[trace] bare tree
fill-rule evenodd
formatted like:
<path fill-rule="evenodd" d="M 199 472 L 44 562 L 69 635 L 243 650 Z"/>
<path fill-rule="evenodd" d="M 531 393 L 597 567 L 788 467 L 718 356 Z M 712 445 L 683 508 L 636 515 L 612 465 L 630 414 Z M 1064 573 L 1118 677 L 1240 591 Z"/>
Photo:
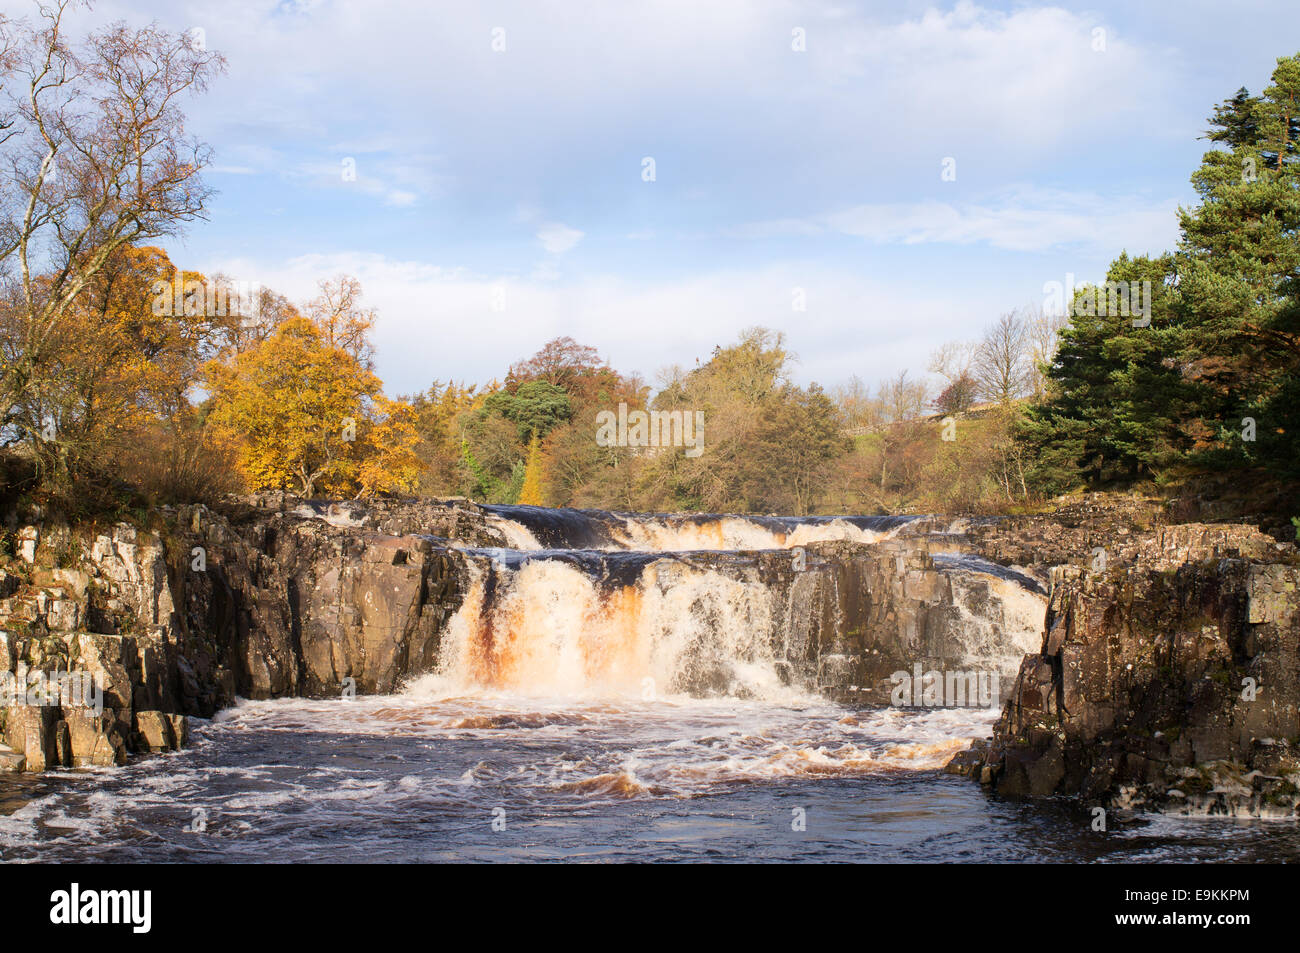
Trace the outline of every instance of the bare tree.
<path fill-rule="evenodd" d="M 307 305 L 308 314 L 325 335 L 326 342 L 333 347 L 339 347 L 353 356 L 364 368 L 373 369 L 373 350 L 367 335 L 375 320 L 375 309 L 361 307 L 362 286 L 356 278 L 341 273 L 333 279 L 321 280 L 318 285 L 321 294 Z"/>
<path fill-rule="evenodd" d="M 1060 343 L 1060 333 L 1068 324 L 1068 318 L 1063 314 L 1050 313 L 1037 306 L 1026 309 L 1026 317 L 1032 387 L 1035 397 L 1042 397 L 1046 388 L 1046 370 L 1054 360 Z"/>
<path fill-rule="evenodd" d="M 240 285 L 226 275 L 218 274 L 212 278 L 215 284 L 225 289 L 225 299 L 229 313 L 227 346 L 237 353 L 251 349 L 266 340 L 288 319 L 300 316 L 300 312 L 286 296 L 262 285 L 250 290 Z"/>
<path fill-rule="evenodd" d="M 837 385 L 831 392 L 831 396 L 837 407 L 843 428 L 855 430 L 859 428 L 872 427 L 879 423 L 880 411 L 878 400 L 872 398 L 869 389 L 857 375 L 853 375 L 846 384 Z"/>
<path fill-rule="evenodd" d="M 931 354 L 928 371 L 939 375 L 945 381 L 945 385 L 950 385 L 969 375 L 975 358 L 977 347 L 976 342 L 966 341 L 949 341 L 944 343 Z"/>
<path fill-rule="evenodd" d="M 0 267 L 11 276 L 0 360 L 0 428 L 10 440 L 30 434 L 39 422 L 23 418 L 22 404 L 37 388 L 44 352 L 52 345 L 73 303 L 118 248 L 176 232 L 186 223 L 201 217 L 210 194 L 199 176 L 210 155 L 207 147 L 187 135 L 179 102 L 185 94 L 203 91 L 225 63 L 219 55 L 205 51 L 184 34 L 170 34 L 153 25 L 136 30 L 116 23 L 74 45 L 65 35 L 62 22 L 70 0 L 40 6 L 38 25 L 6 24 L 4 94 L 0 114 Z"/>
<path fill-rule="evenodd" d="M 1018 310 L 1002 314 L 986 331 L 975 353 L 973 369 L 982 396 L 989 400 L 1004 404 L 1024 395 L 1030 385 L 1032 369 L 1029 365 L 1029 339 L 1025 320 Z"/>
<path fill-rule="evenodd" d="M 881 384 L 879 390 L 879 398 L 885 422 L 896 423 L 921 417 L 929 397 L 929 389 L 923 380 L 909 380 L 908 370 L 903 370 L 895 377 Z"/>

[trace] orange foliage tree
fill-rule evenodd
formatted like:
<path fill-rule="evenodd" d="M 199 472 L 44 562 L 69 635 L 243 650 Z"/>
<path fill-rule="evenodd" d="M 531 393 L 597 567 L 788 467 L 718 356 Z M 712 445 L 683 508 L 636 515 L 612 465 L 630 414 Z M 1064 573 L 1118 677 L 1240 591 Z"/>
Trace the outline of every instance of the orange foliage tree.
<path fill-rule="evenodd" d="M 358 468 L 354 449 L 360 420 L 380 388 L 379 379 L 341 348 L 328 346 L 318 326 L 304 317 L 287 319 L 266 341 L 235 356 L 229 363 L 213 362 L 208 365 L 208 380 L 214 397 L 213 420 L 241 438 L 240 467 L 252 489 L 295 489 L 310 497 L 319 489 L 333 493 L 353 486 Z"/>

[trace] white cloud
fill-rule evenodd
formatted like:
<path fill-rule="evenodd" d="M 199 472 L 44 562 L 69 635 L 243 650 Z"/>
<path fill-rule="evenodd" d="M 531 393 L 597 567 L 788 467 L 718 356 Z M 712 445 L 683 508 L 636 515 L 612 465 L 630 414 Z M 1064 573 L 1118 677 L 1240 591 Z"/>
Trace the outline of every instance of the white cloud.
<path fill-rule="evenodd" d="M 1168 92 L 1168 82 L 1161 69 L 1169 54 L 1141 45 L 1120 33 L 1095 13 L 1077 13 L 1058 7 L 1026 7 L 1004 13 L 963 0 L 947 11 L 930 8 L 920 15 L 890 24 L 850 24 L 842 52 L 835 57 L 835 71 L 844 79 L 853 78 L 878 89 L 878 97 L 916 133 L 951 142 L 950 156 L 1003 144 L 1006 163 L 1018 162 L 1018 154 L 1043 152 L 1069 139 L 1087 141 L 1086 130 L 1112 126 L 1127 114 L 1149 115 L 1151 97 Z M 1104 51 L 1096 49 L 1094 30 L 1104 30 Z"/>
<path fill-rule="evenodd" d="M 800 377 L 830 384 L 854 372 L 870 381 L 905 366 L 923 368 L 929 348 L 946 337 L 969 337 L 1001 309 L 1038 295 L 1043 281 L 1092 270 L 1120 250 L 1159 251 L 1176 239 L 1173 199 L 1151 197 L 1152 174 L 1165 175 L 1168 139 L 1187 144 L 1202 127 L 1206 104 L 1178 98 L 1192 71 L 1175 60 L 1174 40 L 1140 41 L 1091 13 L 1023 5 L 1005 12 L 964 2 L 925 9 L 908 0 L 853 6 L 829 0 L 647 0 L 634 4 L 539 4 L 532 0 L 433 6 L 422 0 L 285 4 L 264 0 L 191 0 L 184 13 L 230 61 L 230 73 L 193 107 L 191 129 L 215 144 L 226 171 L 251 170 L 283 180 L 286 214 L 261 262 L 207 262 L 306 299 L 319 279 L 343 270 L 358 275 L 379 315 L 379 366 L 391 389 L 410 390 L 437 378 L 485 380 L 556 335 L 570 334 L 601 349 L 618 368 L 652 374 L 660 365 L 703 358 L 746 326 L 760 323 L 786 330 L 805 359 Z M 264 191 L 239 204 L 244 179 L 227 179 L 221 201 L 235 212 L 204 227 L 205 249 L 240 248 Z M 95 18 L 175 21 L 176 14 L 158 0 L 127 8 L 122 0 L 103 0 Z M 372 197 L 373 210 L 340 201 L 338 215 L 290 217 L 347 188 Z M 852 256 L 877 273 L 791 264 L 803 242 L 841 263 Z M 911 273 L 951 252 L 951 282 L 891 280 L 891 272 Z M 960 185 L 940 183 L 938 164 L 945 155 L 959 160 Z M 659 177 L 652 187 L 638 178 L 642 155 L 656 155 Z M 349 247 L 360 234 L 378 236 L 356 252 L 301 255 L 299 251 Z M 791 312 L 793 285 L 807 288 L 809 311 Z M 1160 181 L 1159 196 L 1186 183 L 1181 167 Z M 489 41 L 496 25 L 507 30 L 507 53 L 493 53 Z M 790 50 L 790 29 L 807 29 L 807 53 Z M 357 181 L 340 182 L 342 157 L 357 159 Z M 431 266 L 433 261 L 478 263 L 475 272 Z M 1106 28 L 1106 51 L 1093 52 L 1092 30 Z M 385 228 L 366 228 L 352 216 L 373 215 Z M 734 240 L 767 239 L 779 253 Z M 1062 181 L 1071 191 L 1019 184 Z M 1091 150 L 1107 150 L 1111 161 L 1091 162 Z M 491 309 L 501 287 L 507 308 Z"/>
<path fill-rule="evenodd" d="M 816 235 L 834 231 L 880 244 L 982 244 L 1004 250 L 1033 252 L 1065 247 L 1083 248 L 1102 253 L 1116 253 L 1120 250 L 1157 253 L 1172 247 L 1178 236 L 1175 198 L 1155 200 L 1138 196 L 1104 196 L 1089 192 L 1070 192 L 1021 186 L 980 201 L 943 201 L 932 199 L 915 202 L 868 203 L 803 219 L 787 219 L 755 223 L 727 230 L 728 234 L 751 239 L 783 235 Z"/>
<path fill-rule="evenodd" d="M 377 150 L 473 188 L 504 174 L 522 197 L 541 174 L 585 152 L 624 162 L 623 152 L 669 151 L 680 136 L 709 158 L 708 180 L 682 184 L 702 196 L 727 183 L 725 164 L 740 154 L 759 164 L 789 157 L 801 164 L 819 161 L 830 144 L 839 176 L 884 169 L 910 149 L 943 155 L 995 157 L 1011 176 L 1067 141 L 1085 141 L 1140 116 L 1149 136 L 1175 86 L 1166 71 L 1170 54 L 1125 36 L 1097 16 L 1049 6 L 1001 12 L 969 3 L 915 13 L 901 5 L 890 12 L 781 0 L 666 0 L 578 7 L 507 0 L 484 10 L 476 5 L 431 6 L 421 0 L 394 0 L 380 8 L 361 0 L 334 0 L 293 13 L 263 0 L 202 0 L 191 4 L 186 16 L 205 27 L 209 45 L 230 58 L 230 71 L 195 108 L 196 128 L 224 151 L 241 142 L 333 143 L 354 156 Z M 790 50 L 792 23 L 807 29 L 808 52 Z M 431 184 L 397 180 L 394 186 L 428 197 L 438 190 Z M 507 29 L 507 52 L 491 51 L 491 29 Z M 1107 28 L 1106 51 L 1093 52 L 1092 30 Z M 151 14 L 146 10 L 105 10 L 143 20 Z M 152 11 L 166 22 L 170 13 L 161 4 Z M 737 105 L 763 103 L 760 115 Z"/>
<path fill-rule="evenodd" d="M 374 332 L 379 368 L 390 394 L 422 389 L 435 379 L 486 382 L 554 337 L 566 334 L 597 348 L 619 371 L 640 373 L 649 381 L 664 367 L 707 360 L 715 346 L 731 343 L 742 329 L 758 324 L 786 332 L 792 349 L 802 357 L 796 377 L 830 386 L 855 374 L 872 383 L 905 367 L 923 369 L 930 350 L 943 339 L 968 337 L 996 314 L 1003 301 L 995 294 L 968 287 L 919 287 L 839 273 L 808 263 L 786 263 L 749 270 L 721 270 L 671 281 L 648 282 L 607 275 L 559 281 L 556 274 L 490 275 L 358 252 L 297 257 L 268 269 L 240 259 L 212 263 L 209 271 L 270 286 L 301 302 L 313 297 L 319 278 L 345 271 L 362 281 L 366 303 L 380 312 Z M 793 309 L 793 288 L 803 288 L 807 304 L 804 312 Z"/>
<path fill-rule="evenodd" d="M 583 232 L 560 223 L 545 224 L 538 232 L 537 236 L 545 250 L 550 254 L 561 255 L 573 249 L 584 236 Z"/>

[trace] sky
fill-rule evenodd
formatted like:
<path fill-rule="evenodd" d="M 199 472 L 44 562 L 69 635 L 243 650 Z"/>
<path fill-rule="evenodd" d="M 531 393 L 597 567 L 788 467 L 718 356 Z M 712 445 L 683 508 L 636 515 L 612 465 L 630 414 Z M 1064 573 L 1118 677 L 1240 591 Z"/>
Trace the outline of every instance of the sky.
<path fill-rule="evenodd" d="M 486 382 L 560 334 L 595 347 L 615 368 L 654 380 L 667 365 L 692 366 L 754 324 L 783 331 L 797 359 L 795 380 L 833 386 L 855 375 L 871 384 L 904 368 L 923 375 L 930 353 L 943 341 L 974 338 L 1003 311 L 1044 301 L 1046 283 L 1100 279 L 1116 254 L 1160 253 L 1178 241 L 1176 209 L 1195 200 L 1188 179 L 1205 149 L 1206 116 L 1241 85 L 1260 92 L 1279 56 L 1300 53 L 1300 21 L 1292 2 L 1025 4 L 699 0 L 404 2 L 210 0 L 99 2 L 72 17 L 79 30 L 121 19 L 187 32 L 228 59 L 228 70 L 205 95 L 188 103 L 189 130 L 212 145 L 210 217 L 162 243 L 178 266 L 269 286 L 303 303 L 321 279 L 353 273 L 377 312 L 377 369 L 389 394 L 410 394 L 438 381 Z M 31 16 L 32 4 L 3 2 L 10 15 Z"/>

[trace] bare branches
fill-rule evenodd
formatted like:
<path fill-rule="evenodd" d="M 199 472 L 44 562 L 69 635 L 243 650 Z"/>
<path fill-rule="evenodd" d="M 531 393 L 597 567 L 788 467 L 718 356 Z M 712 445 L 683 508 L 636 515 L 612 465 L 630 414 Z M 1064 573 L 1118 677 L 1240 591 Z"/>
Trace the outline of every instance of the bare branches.
<path fill-rule="evenodd" d="M 1036 397 L 1040 397 L 1045 393 L 1047 383 L 1046 372 L 1055 359 L 1060 342 L 1060 333 L 1068 324 L 1068 319 L 1065 314 L 1048 313 L 1041 308 L 1034 308 L 1027 313 L 1027 335 L 1031 361 L 1032 390 Z"/>
<path fill-rule="evenodd" d="M 1029 341 L 1025 319 L 1018 310 L 1002 314 L 986 331 L 975 352 L 972 368 L 983 397 L 1005 405 L 1025 394 L 1031 382 L 1032 370 L 1029 363 Z"/>
<path fill-rule="evenodd" d="M 118 22 L 75 43 L 66 36 L 64 18 L 70 0 L 41 7 L 36 26 L 0 18 L 0 273 L 17 273 L 17 295 L 7 299 L 6 344 L 0 369 L 0 429 L 15 424 L 15 408 L 28 396 L 45 350 L 51 345 L 75 301 L 121 247 L 173 233 L 202 215 L 211 193 L 199 176 L 210 157 L 208 148 L 186 133 L 181 101 L 190 93 L 201 93 L 225 65 L 220 55 L 194 48 L 184 34 L 171 34 L 152 24 L 139 30 Z"/>
<path fill-rule="evenodd" d="M 307 304 L 307 313 L 320 329 L 328 346 L 341 348 L 355 358 L 369 370 L 373 365 L 373 350 L 367 337 L 376 317 L 375 309 L 361 306 L 362 286 L 357 279 L 344 273 L 333 278 L 319 282 L 320 295 Z"/>
<path fill-rule="evenodd" d="M 975 342 L 967 341 L 947 341 L 932 353 L 927 370 L 940 376 L 950 385 L 968 375 L 974 362 L 977 346 Z"/>

